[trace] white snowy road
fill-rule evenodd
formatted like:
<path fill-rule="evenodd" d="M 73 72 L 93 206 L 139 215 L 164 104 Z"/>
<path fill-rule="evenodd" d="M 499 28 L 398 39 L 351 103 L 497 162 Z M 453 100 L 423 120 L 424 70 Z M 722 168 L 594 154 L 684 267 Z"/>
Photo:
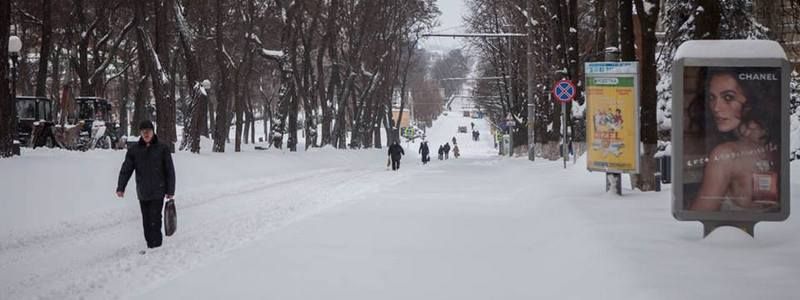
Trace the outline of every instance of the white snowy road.
<path fill-rule="evenodd" d="M 793 254 L 800 246 L 795 234 L 797 222 L 759 224 L 756 240 L 732 229 L 721 229 L 706 240 L 701 240 L 701 227 L 693 223 L 678 223 L 670 217 L 667 193 L 645 194 L 628 191 L 623 198 L 602 194 L 602 174 L 586 176 L 581 167 L 563 170 L 558 162 L 530 164 L 520 160 L 486 158 L 453 161 L 424 168 L 400 171 L 400 185 L 385 188 L 277 231 L 256 242 L 229 253 L 225 257 L 160 284 L 133 299 L 220 298 L 253 299 L 788 299 L 800 291 L 800 266 Z"/>
<path fill-rule="evenodd" d="M 497 159 L 466 159 L 421 170 L 402 171 L 403 175 L 414 177 L 404 183 L 348 205 L 339 207 L 275 233 L 263 240 L 229 254 L 226 258 L 205 266 L 145 294 L 139 299 L 191 297 L 205 283 L 215 283 L 201 294 L 208 299 L 226 298 L 325 299 L 529 299 L 533 296 L 552 296 L 571 291 L 574 287 L 616 274 L 618 278 L 605 281 L 606 286 L 593 290 L 600 295 L 614 291 L 626 291 L 627 274 L 615 271 L 612 261 L 591 261 L 594 256 L 603 251 L 582 222 L 574 223 L 576 211 L 558 212 L 573 223 L 553 224 L 553 215 L 563 198 L 558 196 L 559 191 L 541 191 L 534 201 L 530 187 L 508 186 L 515 181 L 497 168 L 505 168 L 513 174 L 521 168 Z M 581 269 L 574 268 L 575 264 L 587 266 Z"/>

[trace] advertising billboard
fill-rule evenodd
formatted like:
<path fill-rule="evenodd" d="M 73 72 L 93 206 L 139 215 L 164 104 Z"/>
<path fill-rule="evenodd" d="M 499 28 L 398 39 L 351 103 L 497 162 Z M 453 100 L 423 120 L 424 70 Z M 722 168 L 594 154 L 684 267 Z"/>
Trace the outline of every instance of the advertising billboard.
<path fill-rule="evenodd" d="M 586 122 L 587 126 L 586 137 L 588 150 L 587 159 L 587 168 L 592 171 L 600 171 L 612 173 L 639 173 L 639 136 L 638 64 L 634 62 L 598 62 L 586 64 Z"/>
<path fill-rule="evenodd" d="M 673 68 L 673 215 L 681 220 L 747 222 L 784 220 L 789 215 L 788 158 L 788 63 L 779 44 L 767 41 L 699 41 L 693 41 L 681 46 Z M 763 51 L 746 51 L 737 56 L 730 48 L 751 49 L 760 47 Z M 709 57 L 710 52 L 734 57 Z M 717 52 L 710 48 L 721 47 Z"/>

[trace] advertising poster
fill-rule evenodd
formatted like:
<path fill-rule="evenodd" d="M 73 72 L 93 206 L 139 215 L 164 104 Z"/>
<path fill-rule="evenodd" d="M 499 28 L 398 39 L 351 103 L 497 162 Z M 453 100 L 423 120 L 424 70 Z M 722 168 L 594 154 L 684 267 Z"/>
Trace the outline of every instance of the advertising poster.
<path fill-rule="evenodd" d="M 615 173 L 638 173 L 639 134 L 638 121 L 638 88 L 636 71 L 637 67 L 636 63 L 626 62 L 619 63 L 587 63 L 586 91 L 587 103 L 586 113 L 587 117 L 587 144 L 588 148 L 587 168 L 592 171 L 599 171 Z"/>
<path fill-rule="evenodd" d="M 681 162 L 683 171 L 683 210 L 701 212 L 731 212 L 776 213 L 781 211 L 781 189 L 780 166 L 789 162 L 780 156 L 782 100 L 782 70 L 778 67 L 685 67 L 683 74 L 683 158 Z"/>

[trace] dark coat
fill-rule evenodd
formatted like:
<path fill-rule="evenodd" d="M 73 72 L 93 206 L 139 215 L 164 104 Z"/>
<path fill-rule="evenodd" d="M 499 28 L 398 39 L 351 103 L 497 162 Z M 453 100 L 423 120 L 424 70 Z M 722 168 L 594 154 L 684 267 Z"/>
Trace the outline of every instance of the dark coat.
<path fill-rule="evenodd" d="M 449 144 L 445 144 L 444 149 L 443 149 L 445 153 L 449 153 L 451 148 Z"/>
<path fill-rule="evenodd" d="M 439 150 L 438 148 L 438 153 L 439 155 L 443 155 L 444 153 L 444 147 L 440 145 Z"/>
<path fill-rule="evenodd" d="M 404 152 L 403 148 L 398 144 L 393 144 L 389 147 L 388 151 L 388 155 L 391 156 L 392 160 L 400 160 Z"/>
<path fill-rule="evenodd" d="M 428 155 L 430 152 L 429 148 L 427 144 L 428 143 L 422 143 L 420 146 L 419 153 L 423 155 L 424 156 Z"/>
<path fill-rule="evenodd" d="M 174 195 L 175 191 L 175 172 L 170 150 L 167 145 L 159 143 L 155 135 L 152 142 L 149 146 L 141 139 L 135 144 L 128 148 L 125 159 L 122 165 L 119 175 L 117 191 L 124 192 L 128 182 L 134 171 L 136 172 L 137 196 L 140 201 L 163 200 L 166 195 Z"/>

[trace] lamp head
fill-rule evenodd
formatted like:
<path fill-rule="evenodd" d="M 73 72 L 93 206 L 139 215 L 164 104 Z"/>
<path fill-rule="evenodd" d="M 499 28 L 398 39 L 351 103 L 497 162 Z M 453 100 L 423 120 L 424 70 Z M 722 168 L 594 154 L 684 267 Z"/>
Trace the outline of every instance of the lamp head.
<path fill-rule="evenodd" d="M 19 37 L 13 35 L 9 37 L 8 46 L 8 52 L 12 54 L 17 54 L 21 51 L 22 47 L 22 43 Z"/>

